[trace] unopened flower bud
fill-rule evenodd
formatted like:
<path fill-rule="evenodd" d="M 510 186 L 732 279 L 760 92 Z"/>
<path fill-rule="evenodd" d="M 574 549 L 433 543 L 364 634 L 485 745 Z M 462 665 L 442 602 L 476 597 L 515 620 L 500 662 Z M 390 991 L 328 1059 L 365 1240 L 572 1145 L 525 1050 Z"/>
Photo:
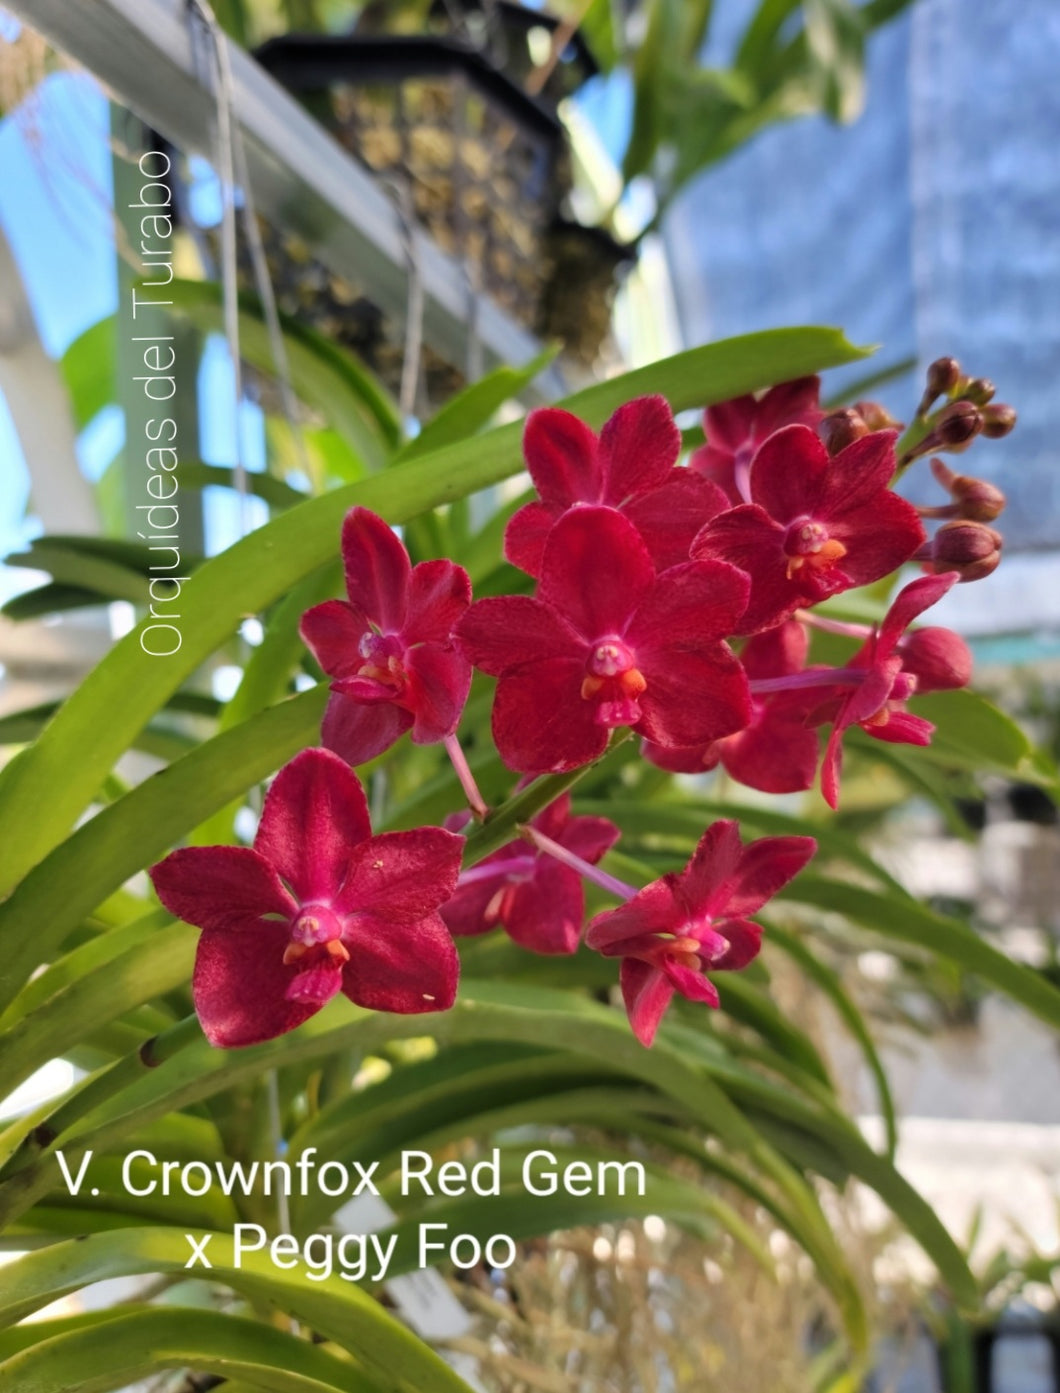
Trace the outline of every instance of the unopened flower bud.
<path fill-rule="evenodd" d="M 917 677 L 917 691 L 921 693 L 961 688 L 967 685 L 972 676 L 973 660 L 967 644 L 955 633 L 943 627 L 931 626 L 908 632 L 897 648 L 902 657 L 902 670 Z"/>
<path fill-rule="evenodd" d="M 932 362 L 927 371 L 927 385 L 929 390 L 933 392 L 934 397 L 949 393 L 958 383 L 960 376 L 960 366 L 956 359 L 949 357 L 940 357 Z"/>
<path fill-rule="evenodd" d="M 985 437 L 993 439 L 1000 438 L 1009 434 L 1014 428 L 1017 422 L 1017 414 L 1014 408 L 1004 403 L 991 403 L 982 409 L 982 432 Z"/>
<path fill-rule="evenodd" d="M 905 467 L 914 460 L 937 450 L 961 452 L 982 429 L 983 417 L 979 409 L 971 402 L 959 400 L 946 405 L 940 412 L 932 429 L 906 451 L 899 461 L 900 467 Z"/>
<path fill-rule="evenodd" d="M 986 481 L 969 476 L 958 474 L 937 457 L 930 460 L 930 467 L 935 478 L 950 494 L 956 506 L 956 516 L 966 520 L 989 523 L 999 517 L 1006 504 L 1006 498 L 1001 490 Z M 937 512 L 928 515 L 939 516 Z"/>
<path fill-rule="evenodd" d="M 933 433 L 943 447 L 951 448 L 965 445 L 983 429 L 983 415 L 971 401 L 955 401 L 945 408 L 940 414 Z"/>
<path fill-rule="evenodd" d="M 923 416 L 939 396 L 948 395 L 956 388 L 960 379 L 960 365 L 953 357 L 942 357 L 931 363 L 926 373 L 926 388 L 917 409 L 917 416 Z"/>
<path fill-rule="evenodd" d="M 965 383 L 960 395 L 963 399 L 981 407 L 990 402 L 996 393 L 996 388 L 993 382 L 985 378 L 970 379 Z"/>
<path fill-rule="evenodd" d="M 870 433 L 871 428 L 854 408 L 845 408 L 833 412 L 823 418 L 818 425 L 818 434 L 830 455 L 834 456 L 848 445 Z"/>
<path fill-rule="evenodd" d="M 880 403 L 869 400 L 858 400 L 854 408 L 868 427 L 871 432 L 887 429 L 904 430 L 904 423 L 898 420 Z"/>
<path fill-rule="evenodd" d="M 942 524 L 932 540 L 917 553 L 917 559 L 923 561 L 930 571 L 937 574 L 949 571 L 957 571 L 963 583 L 983 578 L 991 573 L 999 564 L 1003 539 L 999 533 L 981 522 L 956 520 Z"/>

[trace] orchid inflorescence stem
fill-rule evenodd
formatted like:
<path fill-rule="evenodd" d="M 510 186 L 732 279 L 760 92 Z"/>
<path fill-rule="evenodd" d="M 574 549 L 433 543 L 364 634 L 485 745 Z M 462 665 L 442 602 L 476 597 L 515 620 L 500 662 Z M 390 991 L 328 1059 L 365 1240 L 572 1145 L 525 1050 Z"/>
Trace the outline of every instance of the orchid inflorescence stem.
<path fill-rule="evenodd" d="M 859 668 L 822 668 L 766 679 L 751 679 L 749 684 L 752 694 L 759 695 L 798 690 L 820 686 L 858 686 L 865 678 L 868 670 Z"/>
<path fill-rule="evenodd" d="M 481 821 L 485 818 L 489 810 L 487 805 L 481 794 L 458 739 L 454 733 L 444 737 L 443 743 L 465 795 L 472 814 Z"/>
<path fill-rule="evenodd" d="M 518 829 L 522 837 L 546 854 L 579 873 L 582 877 L 623 901 L 632 900 L 638 892 L 636 888 L 631 886 L 598 867 L 590 864 L 575 853 L 564 847 L 531 825 L 522 825 Z"/>

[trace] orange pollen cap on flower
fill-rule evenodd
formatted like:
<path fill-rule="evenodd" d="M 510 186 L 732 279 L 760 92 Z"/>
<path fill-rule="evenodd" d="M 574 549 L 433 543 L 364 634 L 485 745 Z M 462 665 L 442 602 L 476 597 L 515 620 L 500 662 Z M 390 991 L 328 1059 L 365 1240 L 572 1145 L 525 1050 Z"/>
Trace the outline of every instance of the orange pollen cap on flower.
<path fill-rule="evenodd" d="M 581 687 L 582 699 L 589 700 L 595 697 L 607 686 L 617 687 L 623 697 L 634 700 L 646 690 L 647 682 L 642 673 L 635 667 L 614 676 L 605 677 L 589 675 L 584 678 Z"/>
<path fill-rule="evenodd" d="M 671 949 L 668 955 L 677 965 L 693 971 L 699 971 L 702 967 L 702 961 L 698 953 L 688 952 L 678 952 Z"/>
<path fill-rule="evenodd" d="M 370 679 L 392 687 L 399 688 L 403 686 L 406 680 L 406 675 L 401 659 L 393 655 L 387 658 L 385 666 L 376 661 L 369 661 L 362 665 L 358 671 L 358 676 Z"/>
<path fill-rule="evenodd" d="M 676 937 L 669 941 L 668 947 L 672 953 L 683 956 L 691 954 L 698 955 L 701 947 L 699 940 L 690 935 Z"/>
<path fill-rule="evenodd" d="M 314 951 L 313 947 L 305 943 L 293 942 L 288 944 L 284 952 L 283 965 L 288 966 L 301 960 Z M 349 952 L 341 941 L 336 939 L 328 941 L 321 945 L 325 954 L 335 960 L 338 966 L 348 962 L 350 958 Z"/>
<path fill-rule="evenodd" d="M 847 554 L 847 549 L 844 544 L 835 539 L 827 539 L 818 549 L 807 554 L 789 557 L 787 565 L 787 578 L 792 579 L 797 573 L 805 568 L 815 572 L 829 570 Z"/>
<path fill-rule="evenodd" d="M 866 728 L 881 728 L 887 725 L 890 721 L 891 713 L 886 703 L 872 715 L 862 720 L 859 724 Z"/>

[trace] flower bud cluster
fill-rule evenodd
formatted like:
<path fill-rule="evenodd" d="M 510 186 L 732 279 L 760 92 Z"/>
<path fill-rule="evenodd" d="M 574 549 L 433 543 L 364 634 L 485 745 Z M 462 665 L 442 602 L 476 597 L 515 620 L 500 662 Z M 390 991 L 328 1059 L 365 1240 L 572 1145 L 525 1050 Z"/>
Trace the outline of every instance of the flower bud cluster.
<path fill-rule="evenodd" d="M 990 379 L 964 375 L 956 358 L 944 357 L 934 361 L 927 370 L 925 390 L 916 409 L 916 422 L 930 422 L 930 430 L 920 433 L 914 449 L 903 455 L 903 463 L 938 450 L 960 451 L 980 432 L 988 438 L 999 438 L 1011 432 L 1016 423 L 1016 412 L 1010 405 L 994 402 L 996 387 Z M 931 408 L 940 397 L 946 398 L 945 404 L 929 419 Z"/>

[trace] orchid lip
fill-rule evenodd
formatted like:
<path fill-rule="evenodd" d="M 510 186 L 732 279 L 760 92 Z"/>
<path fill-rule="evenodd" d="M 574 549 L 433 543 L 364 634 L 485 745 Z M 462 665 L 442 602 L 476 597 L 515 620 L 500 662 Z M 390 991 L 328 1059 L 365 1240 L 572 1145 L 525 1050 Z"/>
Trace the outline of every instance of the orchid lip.
<path fill-rule="evenodd" d="M 340 964 L 316 964 L 296 975 L 288 985 L 285 994 L 287 1000 L 315 1006 L 324 1006 L 341 988 L 341 975 Z"/>

